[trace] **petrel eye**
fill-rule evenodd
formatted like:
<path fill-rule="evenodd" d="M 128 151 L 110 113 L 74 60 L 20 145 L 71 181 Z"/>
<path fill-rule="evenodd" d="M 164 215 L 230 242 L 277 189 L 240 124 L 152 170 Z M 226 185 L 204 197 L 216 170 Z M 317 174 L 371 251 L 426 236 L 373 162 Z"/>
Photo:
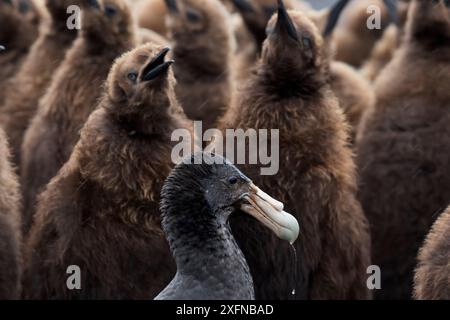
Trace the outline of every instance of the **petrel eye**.
<path fill-rule="evenodd" d="M 127 77 L 128 77 L 128 79 L 134 83 L 135 83 L 138 77 L 137 73 L 133 72 L 129 73 Z"/>
<path fill-rule="evenodd" d="M 115 8 L 111 6 L 106 6 L 105 9 L 105 13 L 107 17 L 111 17 L 116 15 L 117 13 L 117 12 L 116 8 Z"/>
<path fill-rule="evenodd" d="M 236 184 L 238 181 L 237 177 L 233 176 L 229 178 L 228 181 L 229 184 L 232 185 Z"/>

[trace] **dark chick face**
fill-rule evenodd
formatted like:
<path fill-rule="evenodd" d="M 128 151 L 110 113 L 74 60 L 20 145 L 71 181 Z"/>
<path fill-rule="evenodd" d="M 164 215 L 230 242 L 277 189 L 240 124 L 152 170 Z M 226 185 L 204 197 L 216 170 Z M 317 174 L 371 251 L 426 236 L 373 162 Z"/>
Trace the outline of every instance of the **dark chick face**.
<path fill-rule="evenodd" d="M 286 64 L 293 64 L 301 69 L 309 67 L 314 67 L 320 64 L 323 58 L 323 39 L 314 23 L 303 12 L 291 10 L 287 11 L 284 6 L 282 1 L 279 0 L 279 7 L 276 14 L 270 20 L 266 28 L 267 38 L 264 42 L 262 56 L 264 62 L 269 64 L 278 63 L 283 60 Z"/>
<path fill-rule="evenodd" d="M 219 0 L 164 0 L 168 9 L 169 14 L 167 18 L 167 25 L 173 37 L 178 41 L 186 40 L 186 44 L 192 43 L 198 47 L 197 41 L 204 41 L 206 37 L 210 37 L 221 36 L 223 33 L 222 29 L 227 27 L 226 22 L 228 18 L 227 10 Z"/>
<path fill-rule="evenodd" d="M 132 25 L 131 19 L 132 19 L 130 10 L 125 0 L 83 0 L 84 2 L 82 28 L 91 32 L 95 32 L 107 42 L 112 42 L 113 41 L 122 35 L 126 36 L 131 33 Z"/>
<path fill-rule="evenodd" d="M 121 112 L 135 113 L 147 101 L 152 101 L 167 96 L 167 90 L 173 88 L 174 78 L 173 74 L 170 68 L 174 61 L 167 58 L 170 49 L 163 46 L 156 46 L 152 44 L 147 44 L 137 48 L 118 59 L 111 71 L 108 79 L 109 93 L 113 101 L 123 102 L 122 108 Z"/>

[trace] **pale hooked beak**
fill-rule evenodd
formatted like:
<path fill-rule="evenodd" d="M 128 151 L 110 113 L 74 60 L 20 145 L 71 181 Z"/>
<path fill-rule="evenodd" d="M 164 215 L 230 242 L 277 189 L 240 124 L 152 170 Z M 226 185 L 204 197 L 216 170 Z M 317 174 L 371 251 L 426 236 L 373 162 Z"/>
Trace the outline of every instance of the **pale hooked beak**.
<path fill-rule="evenodd" d="M 279 238 L 289 241 L 291 244 L 295 242 L 299 234 L 299 224 L 295 217 L 284 211 L 284 204 L 274 199 L 260 189 L 252 183 L 250 186 L 251 190 L 249 194 L 246 194 L 242 197 L 247 201 L 241 205 L 240 209 L 245 212 L 248 213 L 274 232 Z"/>

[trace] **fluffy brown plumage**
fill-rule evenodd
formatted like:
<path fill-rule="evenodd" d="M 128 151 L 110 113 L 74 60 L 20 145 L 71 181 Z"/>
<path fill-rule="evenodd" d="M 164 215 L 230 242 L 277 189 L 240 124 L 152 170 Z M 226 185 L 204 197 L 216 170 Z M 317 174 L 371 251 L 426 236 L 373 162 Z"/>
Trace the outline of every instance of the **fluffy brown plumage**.
<path fill-rule="evenodd" d="M 155 43 L 167 45 L 169 42 L 166 38 L 156 32 L 149 29 L 143 28 L 138 28 L 137 31 L 137 40 L 139 44 L 144 44 L 148 42 L 153 43 Z"/>
<path fill-rule="evenodd" d="M 267 22 L 276 11 L 277 9 L 277 5 L 275 0 L 230 0 L 241 14 L 248 29 L 254 37 L 259 49 L 261 49 L 262 44 L 266 37 L 266 30 Z M 307 3 L 299 0 L 284 0 L 287 9 L 303 10 L 302 11 L 311 9 Z"/>
<path fill-rule="evenodd" d="M 373 263 L 380 266 L 382 273 L 382 289 L 377 291 L 378 298 L 412 298 L 413 271 L 416 263 L 417 252 L 436 217 L 447 207 L 450 197 L 450 128 L 448 124 L 450 120 L 450 92 L 448 84 L 450 80 L 450 19 L 449 8 L 440 0 L 436 4 L 423 0 L 416 0 L 411 3 L 404 41 L 392 60 L 376 80 L 375 87 L 377 98 L 376 106 L 365 122 L 358 148 L 358 165 L 361 179 L 359 197 L 371 225 L 372 235 Z"/>
<path fill-rule="evenodd" d="M 92 114 L 81 132 L 81 137 L 69 160 L 41 195 L 36 218 L 27 243 L 24 291 L 25 298 L 98 299 L 151 299 L 164 288 L 174 275 L 175 267 L 162 231 L 160 227 L 159 198 L 160 190 L 172 167 L 171 154 L 172 147 L 171 136 L 173 129 L 188 127 L 174 93 L 174 77 L 170 69 L 152 80 L 143 80 L 149 70 L 155 70 L 151 62 L 164 47 L 148 44 L 138 48 L 118 59 L 109 75 L 104 95 L 97 110 Z M 82 290 L 69 291 L 65 286 L 66 279 L 65 270 L 71 263 L 80 266 L 82 273 Z"/>
<path fill-rule="evenodd" d="M 0 127 L 0 300 L 9 299 L 18 299 L 20 296 L 20 279 L 22 268 L 21 251 L 20 208 L 20 191 L 17 177 L 10 162 L 10 154 L 5 134 Z"/>
<path fill-rule="evenodd" d="M 394 54 L 398 47 L 400 43 L 400 34 L 398 27 L 394 25 L 392 25 L 387 28 L 382 37 L 375 45 L 368 59 L 361 68 L 361 72 L 368 80 L 372 82 L 376 79 L 383 69 L 392 59 Z"/>
<path fill-rule="evenodd" d="M 357 132 L 364 114 L 368 111 L 373 109 L 376 100 L 374 91 L 370 83 L 355 69 L 349 65 L 341 62 L 334 61 L 330 63 L 331 86 L 347 119 L 351 126 L 350 138 L 352 143 L 355 141 Z"/>
<path fill-rule="evenodd" d="M 77 30 L 69 30 L 66 25 L 67 17 L 66 11 L 68 6 L 74 2 L 70 0 L 46 0 L 47 12 L 43 12 L 42 23 L 38 38 L 33 45 L 17 73 L 9 85 L 9 89 L 5 98 L 4 106 L 0 110 L 0 123 L 4 128 L 9 138 L 15 162 L 19 167 L 20 163 L 20 151 L 24 134 L 31 120 L 36 112 L 39 100 L 47 88 L 55 71 L 63 59 L 66 51 L 72 43 L 76 36 Z"/>
<path fill-rule="evenodd" d="M 8 49 L 0 54 L 0 110 L 2 110 L 6 94 L 10 91 L 9 86 L 10 79 L 15 75 L 27 54 L 30 47 L 35 40 L 37 35 L 35 21 L 28 18 L 25 12 L 21 13 L 18 7 L 17 1 L 0 1 L 0 43 Z"/>
<path fill-rule="evenodd" d="M 374 93 L 372 88 L 365 78 L 354 69 L 341 62 L 332 61 L 330 70 L 331 76 L 331 86 L 337 97 L 340 105 L 344 111 L 349 121 L 352 126 L 351 141 L 354 141 L 358 126 L 363 115 L 366 110 L 370 110 L 374 106 L 375 98 Z M 252 32 L 257 43 L 257 48 L 260 48 L 265 38 L 267 21 L 270 17 L 269 13 L 273 12 L 276 8 L 273 1 L 261 0 L 261 1 L 241 0 L 234 0 L 234 2 L 239 7 L 243 18 Z M 286 3 L 286 7 L 304 12 L 314 23 L 321 33 L 325 28 L 329 14 L 329 10 L 315 11 L 305 5 L 301 2 L 290 1 Z M 244 56 L 245 60 L 240 60 L 239 68 L 244 70 L 252 70 L 253 64 L 257 61 L 256 57 L 259 53 L 256 50 L 253 55 Z M 327 50 L 334 50 L 335 44 L 332 38 L 327 37 L 326 42 Z M 249 72 L 247 71 L 242 76 L 248 76 Z M 245 63 L 251 64 L 247 67 Z"/>
<path fill-rule="evenodd" d="M 28 230 L 32 221 L 36 196 L 68 159 L 79 137 L 79 131 L 82 126 L 96 105 L 101 92 L 101 87 L 115 58 L 133 47 L 135 42 L 133 26 L 128 6 L 123 0 L 103 0 L 98 7 L 85 3 L 82 13 L 82 30 L 57 71 L 47 92 L 40 101 L 37 113 L 26 132 L 22 148 L 21 176 L 24 198 L 24 230 Z"/>
<path fill-rule="evenodd" d="M 348 128 L 344 116 L 330 87 L 328 56 L 322 38 L 314 24 L 300 11 L 288 11 L 295 27 L 297 40 L 287 33 L 287 23 L 276 23 L 276 16 L 269 23 L 270 34 L 264 44 L 261 59 L 253 76 L 239 94 L 236 102 L 226 115 L 222 127 L 229 128 L 279 129 L 280 170 L 275 176 L 261 176 L 259 171 L 260 165 L 246 165 L 241 167 L 255 182 L 285 204 L 286 209 L 296 217 L 301 227 L 300 237 L 294 245 L 298 254 L 296 298 L 323 299 L 366 299 L 370 297 L 366 284 L 366 269 L 370 262 L 370 242 L 366 220 L 359 204 L 355 197 L 356 192 L 355 169 L 348 143 Z M 295 270 L 289 248 L 245 216 L 240 216 L 232 220 L 233 232 L 249 264 L 254 280 L 256 299 L 290 299 Z"/>
<path fill-rule="evenodd" d="M 382 0 L 353 0 L 343 12 L 333 34 L 333 38 L 336 43 L 336 60 L 345 62 L 356 67 L 360 67 L 369 56 L 375 44 L 381 37 L 390 20 L 388 12 Z M 381 11 L 381 29 L 372 29 L 367 28 L 367 21 L 370 15 L 367 11 L 367 8 L 373 5 L 377 6 Z"/>
<path fill-rule="evenodd" d="M 231 20 L 225 6 L 218 0 L 167 0 L 168 5 L 172 6 L 168 20 L 169 31 L 173 45 L 173 55 L 177 63 L 174 67 L 177 84 L 176 89 L 177 97 L 182 105 L 188 118 L 195 120 L 202 120 L 204 129 L 214 126 L 218 118 L 223 115 L 231 102 L 233 90 L 231 72 L 231 66 L 233 50 L 233 37 Z"/>
<path fill-rule="evenodd" d="M 423 246 L 420 251 L 418 258 L 419 262 L 416 270 L 414 282 L 414 295 L 416 299 L 425 300 L 450 300 L 450 207 L 446 212 L 442 213 L 433 226 Z"/>

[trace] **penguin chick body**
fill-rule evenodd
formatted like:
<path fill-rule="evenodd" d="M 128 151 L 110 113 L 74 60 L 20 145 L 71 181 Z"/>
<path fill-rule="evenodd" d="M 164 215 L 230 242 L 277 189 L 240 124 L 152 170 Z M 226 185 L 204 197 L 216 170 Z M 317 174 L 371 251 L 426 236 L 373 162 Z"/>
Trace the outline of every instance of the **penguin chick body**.
<path fill-rule="evenodd" d="M 81 132 L 81 137 L 68 161 L 40 196 L 35 223 L 26 244 L 24 296 L 29 299 L 152 299 L 165 287 L 175 273 L 175 266 L 160 226 L 159 197 L 163 183 L 173 166 L 170 154 L 175 143 L 170 140 L 173 130 L 186 127 L 187 122 L 175 97 L 173 72 L 169 69 L 172 61 L 164 59 L 168 49 L 151 43 L 132 50 L 117 60 L 110 72 L 103 96 L 97 109 L 92 113 Z M 80 267 L 82 274 L 82 290 L 68 290 L 65 284 L 67 266 L 76 264 Z"/>

